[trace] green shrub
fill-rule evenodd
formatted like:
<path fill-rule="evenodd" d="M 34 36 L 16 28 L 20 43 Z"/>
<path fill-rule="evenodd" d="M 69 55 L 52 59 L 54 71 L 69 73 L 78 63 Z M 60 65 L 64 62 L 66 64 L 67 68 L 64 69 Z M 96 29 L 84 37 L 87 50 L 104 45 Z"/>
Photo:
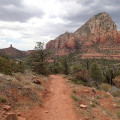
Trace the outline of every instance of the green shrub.
<path fill-rule="evenodd" d="M 70 71 L 69 69 L 70 69 L 68 56 L 62 56 L 60 61 L 62 68 L 62 73 L 66 75 L 68 75 Z"/>
<path fill-rule="evenodd" d="M 80 71 L 81 69 L 82 71 L 81 67 L 82 68 L 80 65 L 76 64 L 74 64 L 72 68 L 72 73 L 76 73 Z"/>
<path fill-rule="evenodd" d="M 99 96 L 97 96 L 97 99 L 101 99 L 101 97 Z"/>
<path fill-rule="evenodd" d="M 73 95 L 71 95 L 71 98 L 76 101 L 79 101 L 79 98 L 77 96 Z"/>
<path fill-rule="evenodd" d="M 111 94 L 115 97 L 120 97 L 120 90 L 117 91 Z"/>
<path fill-rule="evenodd" d="M 96 81 L 97 84 L 101 82 L 102 82 L 103 79 L 101 70 L 96 63 L 93 63 L 91 67 L 91 78 L 95 81 Z"/>
<path fill-rule="evenodd" d="M 96 105 L 100 105 L 100 104 L 97 100 L 93 99 L 92 102 L 92 103 Z"/>
<path fill-rule="evenodd" d="M 101 85 L 101 89 L 107 92 L 108 92 L 111 87 L 111 85 L 104 83 L 102 84 Z"/>
<path fill-rule="evenodd" d="M 76 93 L 76 91 L 77 90 L 73 89 L 73 93 Z"/>
<path fill-rule="evenodd" d="M 120 109 L 120 104 L 118 102 L 116 105 L 117 106 L 115 107 Z"/>
<path fill-rule="evenodd" d="M 50 72 L 54 74 L 57 74 L 62 73 L 62 67 L 60 63 L 58 62 L 52 62 L 54 63 L 50 63 L 49 68 Z"/>
<path fill-rule="evenodd" d="M 93 103 L 92 102 L 91 107 L 95 107 L 97 106 Z"/>
<path fill-rule="evenodd" d="M 117 76 L 114 80 L 113 78 L 113 82 L 114 82 L 116 86 L 120 88 L 120 76 Z"/>
<path fill-rule="evenodd" d="M 105 94 L 104 96 L 105 98 L 109 98 L 110 96 Z"/>
<path fill-rule="evenodd" d="M 90 86 L 89 82 L 90 84 L 89 80 L 90 76 L 90 72 L 87 70 L 80 70 L 80 71 L 75 74 L 74 73 L 74 78 L 71 79 L 72 82 L 76 84 L 83 84 L 85 86 Z"/>
<path fill-rule="evenodd" d="M 11 75 L 12 73 L 21 72 L 23 73 L 25 69 L 24 70 L 24 65 L 20 62 L 18 63 L 15 61 L 8 59 L 7 59 L 0 57 L 0 72 L 6 74 Z"/>
<path fill-rule="evenodd" d="M 10 60 L 8 60 L 4 58 L 0 57 L 0 71 L 1 73 L 10 74 L 12 73 L 11 65 L 10 62 L 11 64 Z"/>
<path fill-rule="evenodd" d="M 120 111 L 117 112 L 117 116 L 120 120 Z"/>
<path fill-rule="evenodd" d="M 88 82 L 90 77 L 90 71 L 88 70 L 81 70 L 74 75 L 75 79 L 79 80 L 79 79 L 83 81 L 84 82 Z"/>
<path fill-rule="evenodd" d="M 0 97 L 0 102 L 3 102 L 4 103 L 8 101 L 4 98 Z"/>
<path fill-rule="evenodd" d="M 90 86 L 88 83 L 84 82 L 83 81 L 79 79 L 79 80 L 72 78 L 71 81 L 72 83 L 77 84 L 81 84 L 85 86 Z"/>

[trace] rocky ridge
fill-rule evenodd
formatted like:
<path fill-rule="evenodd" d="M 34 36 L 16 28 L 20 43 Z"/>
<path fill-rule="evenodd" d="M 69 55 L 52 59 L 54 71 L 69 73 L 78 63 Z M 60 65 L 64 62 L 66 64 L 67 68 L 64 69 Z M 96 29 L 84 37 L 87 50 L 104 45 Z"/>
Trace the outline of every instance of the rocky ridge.
<path fill-rule="evenodd" d="M 28 56 L 32 53 L 33 50 L 23 51 L 19 50 L 15 48 L 11 45 L 10 46 L 10 47 L 2 49 L 0 49 L 0 54 L 10 56 L 8 57 L 15 58 L 22 58 Z"/>
<path fill-rule="evenodd" d="M 13 58 L 16 57 L 21 57 L 25 56 L 25 52 L 23 51 L 21 51 L 15 48 L 11 45 L 10 46 L 10 47 L 4 49 L 0 49 L 0 53 L 7 55 Z"/>
<path fill-rule="evenodd" d="M 118 58 L 120 57 L 118 53 L 120 53 L 119 49 L 120 39 L 120 31 L 117 31 L 117 27 L 116 25 L 111 18 L 110 15 L 104 12 L 102 13 L 100 13 L 91 18 L 80 28 L 73 33 L 69 33 L 67 32 L 61 35 L 54 40 L 49 41 L 46 45 L 46 49 L 53 50 L 55 51 L 56 55 L 63 55 L 68 54 L 77 50 L 78 50 L 82 53 L 83 57 L 83 58 L 90 57 L 108 57 L 108 58 L 112 56 L 114 57 L 114 55 L 116 60 Z M 106 55 L 106 50 L 108 51 Z M 117 58 L 116 58 L 115 54 L 116 56 L 117 54 Z M 110 53 L 110 55 L 107 54 Z M 111 50 L 112 48 L 112 52 Z"/>

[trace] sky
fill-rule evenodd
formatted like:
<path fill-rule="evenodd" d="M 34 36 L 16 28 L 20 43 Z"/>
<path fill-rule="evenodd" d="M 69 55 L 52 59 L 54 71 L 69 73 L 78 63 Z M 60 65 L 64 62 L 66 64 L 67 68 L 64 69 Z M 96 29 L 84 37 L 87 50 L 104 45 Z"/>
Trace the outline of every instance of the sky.
<path fill-rule="evenodd" d="M 45 44 L 49 41 L 54 39 L 61 34 L 65 33 L 66 31 L 70 32 L 74 32 L 90 18 L 96 14 L 102 12 L 107 12 L 112 18 L 115 23 L 116 23 L 118 30 L 120 30 L 120 0 L 0 0 L 0 49 L 9 47 L 11 43 L 15 48 L 22 50 L 33 50 L 36 42 L 44 42 Z"/>

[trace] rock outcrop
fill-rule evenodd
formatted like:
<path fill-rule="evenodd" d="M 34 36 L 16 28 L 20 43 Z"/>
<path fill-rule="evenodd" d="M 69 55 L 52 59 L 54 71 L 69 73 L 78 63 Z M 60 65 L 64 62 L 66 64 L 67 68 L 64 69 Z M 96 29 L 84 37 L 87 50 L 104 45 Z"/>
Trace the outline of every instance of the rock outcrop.
<path fill-rule="evenodd" d="M 71 51 L 77 50 L 76 49 L 76 39 L 73 33 L 69 33 L 67 32 L 63 34 L 58 37 L 54 40 L 51 41 L 46 44 L 46 49 L 51 49 L 56 51 L 56 54 L 61 55 L 67 54 Z"/>
<path fill-rule="evenodd" d="M 97 15 L 96 15 L 92 18 L 79 29 L 74 33 L 76 37 L 77 37 L 80 42 L 84 43 L 84 46 L 89 46 L 90 42 L 92 46 L 93 45 L 94 45 L 98 43 L 100 44 L 101 42 L 101 44 L 110 43 L 117 43 L 115 42 L 119 40 L 116 40 L 117 36 L 116 38 L 118 31 L 117 33 L 117 28 L 115 24 L 112 20 L 110 16 L 106 13 L 101 13 Z M 88 43 L 89 41 L 89 45 Z"/>
<path fill-rule="evenodd" d="M 1 49 L 0 48 L 0 53 L 7 55 L 13 58 L 16 57 L 21 57 L 25 56 L 26 53 L 23 51 L 21 51 L 13 47 L 12 46 L 11 44 L 9 48 Z"/>
<path fill-rule="evenodd" d="M 68 54 L 71 52 L 73 52 L 79 49 L 83 53 L 91 53 L 91 51 L 95 53 L 98 53 L 98 49 L 101 49 L 102 49 L 107 46 L 107 47 L 110 46 L 114 49 L 120 42 L 120 32 L 117 31 L 117 29 L 116 25 L 112 20 L 108 13 L 103 12 L 96 15 L 90 19 L 82 26 L 78 30 L 73 33 L 70 33 L 66 32 L 65 34 L 61 35 L 54 40 L 50 41 L 46 44 L 46 49 L 53 50 L 54 50 L 57 55 L 63 55 Z M 100 52 L 101 54 L 101 51 L 99 50 Z"/>

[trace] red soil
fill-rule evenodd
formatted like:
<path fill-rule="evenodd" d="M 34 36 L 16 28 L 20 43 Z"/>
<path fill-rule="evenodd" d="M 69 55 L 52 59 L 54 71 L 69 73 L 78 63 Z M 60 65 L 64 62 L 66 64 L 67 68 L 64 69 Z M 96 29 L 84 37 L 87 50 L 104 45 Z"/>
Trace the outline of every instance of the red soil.
<path fill-rule="evenodd" d="M 65 80 L 62 76 L 58 75 L 51 75 L 51 82 L 49 88 L 50 86 L 50 93 L 47 97 L 47 101 L 46 99 L 43 107 L 44 108 L 40 108 L 39 106 L 32 110 L 28 112 L 25 116 L 28 120 L 77 120 L 77 115 L 76 115 L 72 101 L 71 97 L 70 99 L 71 90 L 67 88 L 66 83 L 65 85 Z"/>

